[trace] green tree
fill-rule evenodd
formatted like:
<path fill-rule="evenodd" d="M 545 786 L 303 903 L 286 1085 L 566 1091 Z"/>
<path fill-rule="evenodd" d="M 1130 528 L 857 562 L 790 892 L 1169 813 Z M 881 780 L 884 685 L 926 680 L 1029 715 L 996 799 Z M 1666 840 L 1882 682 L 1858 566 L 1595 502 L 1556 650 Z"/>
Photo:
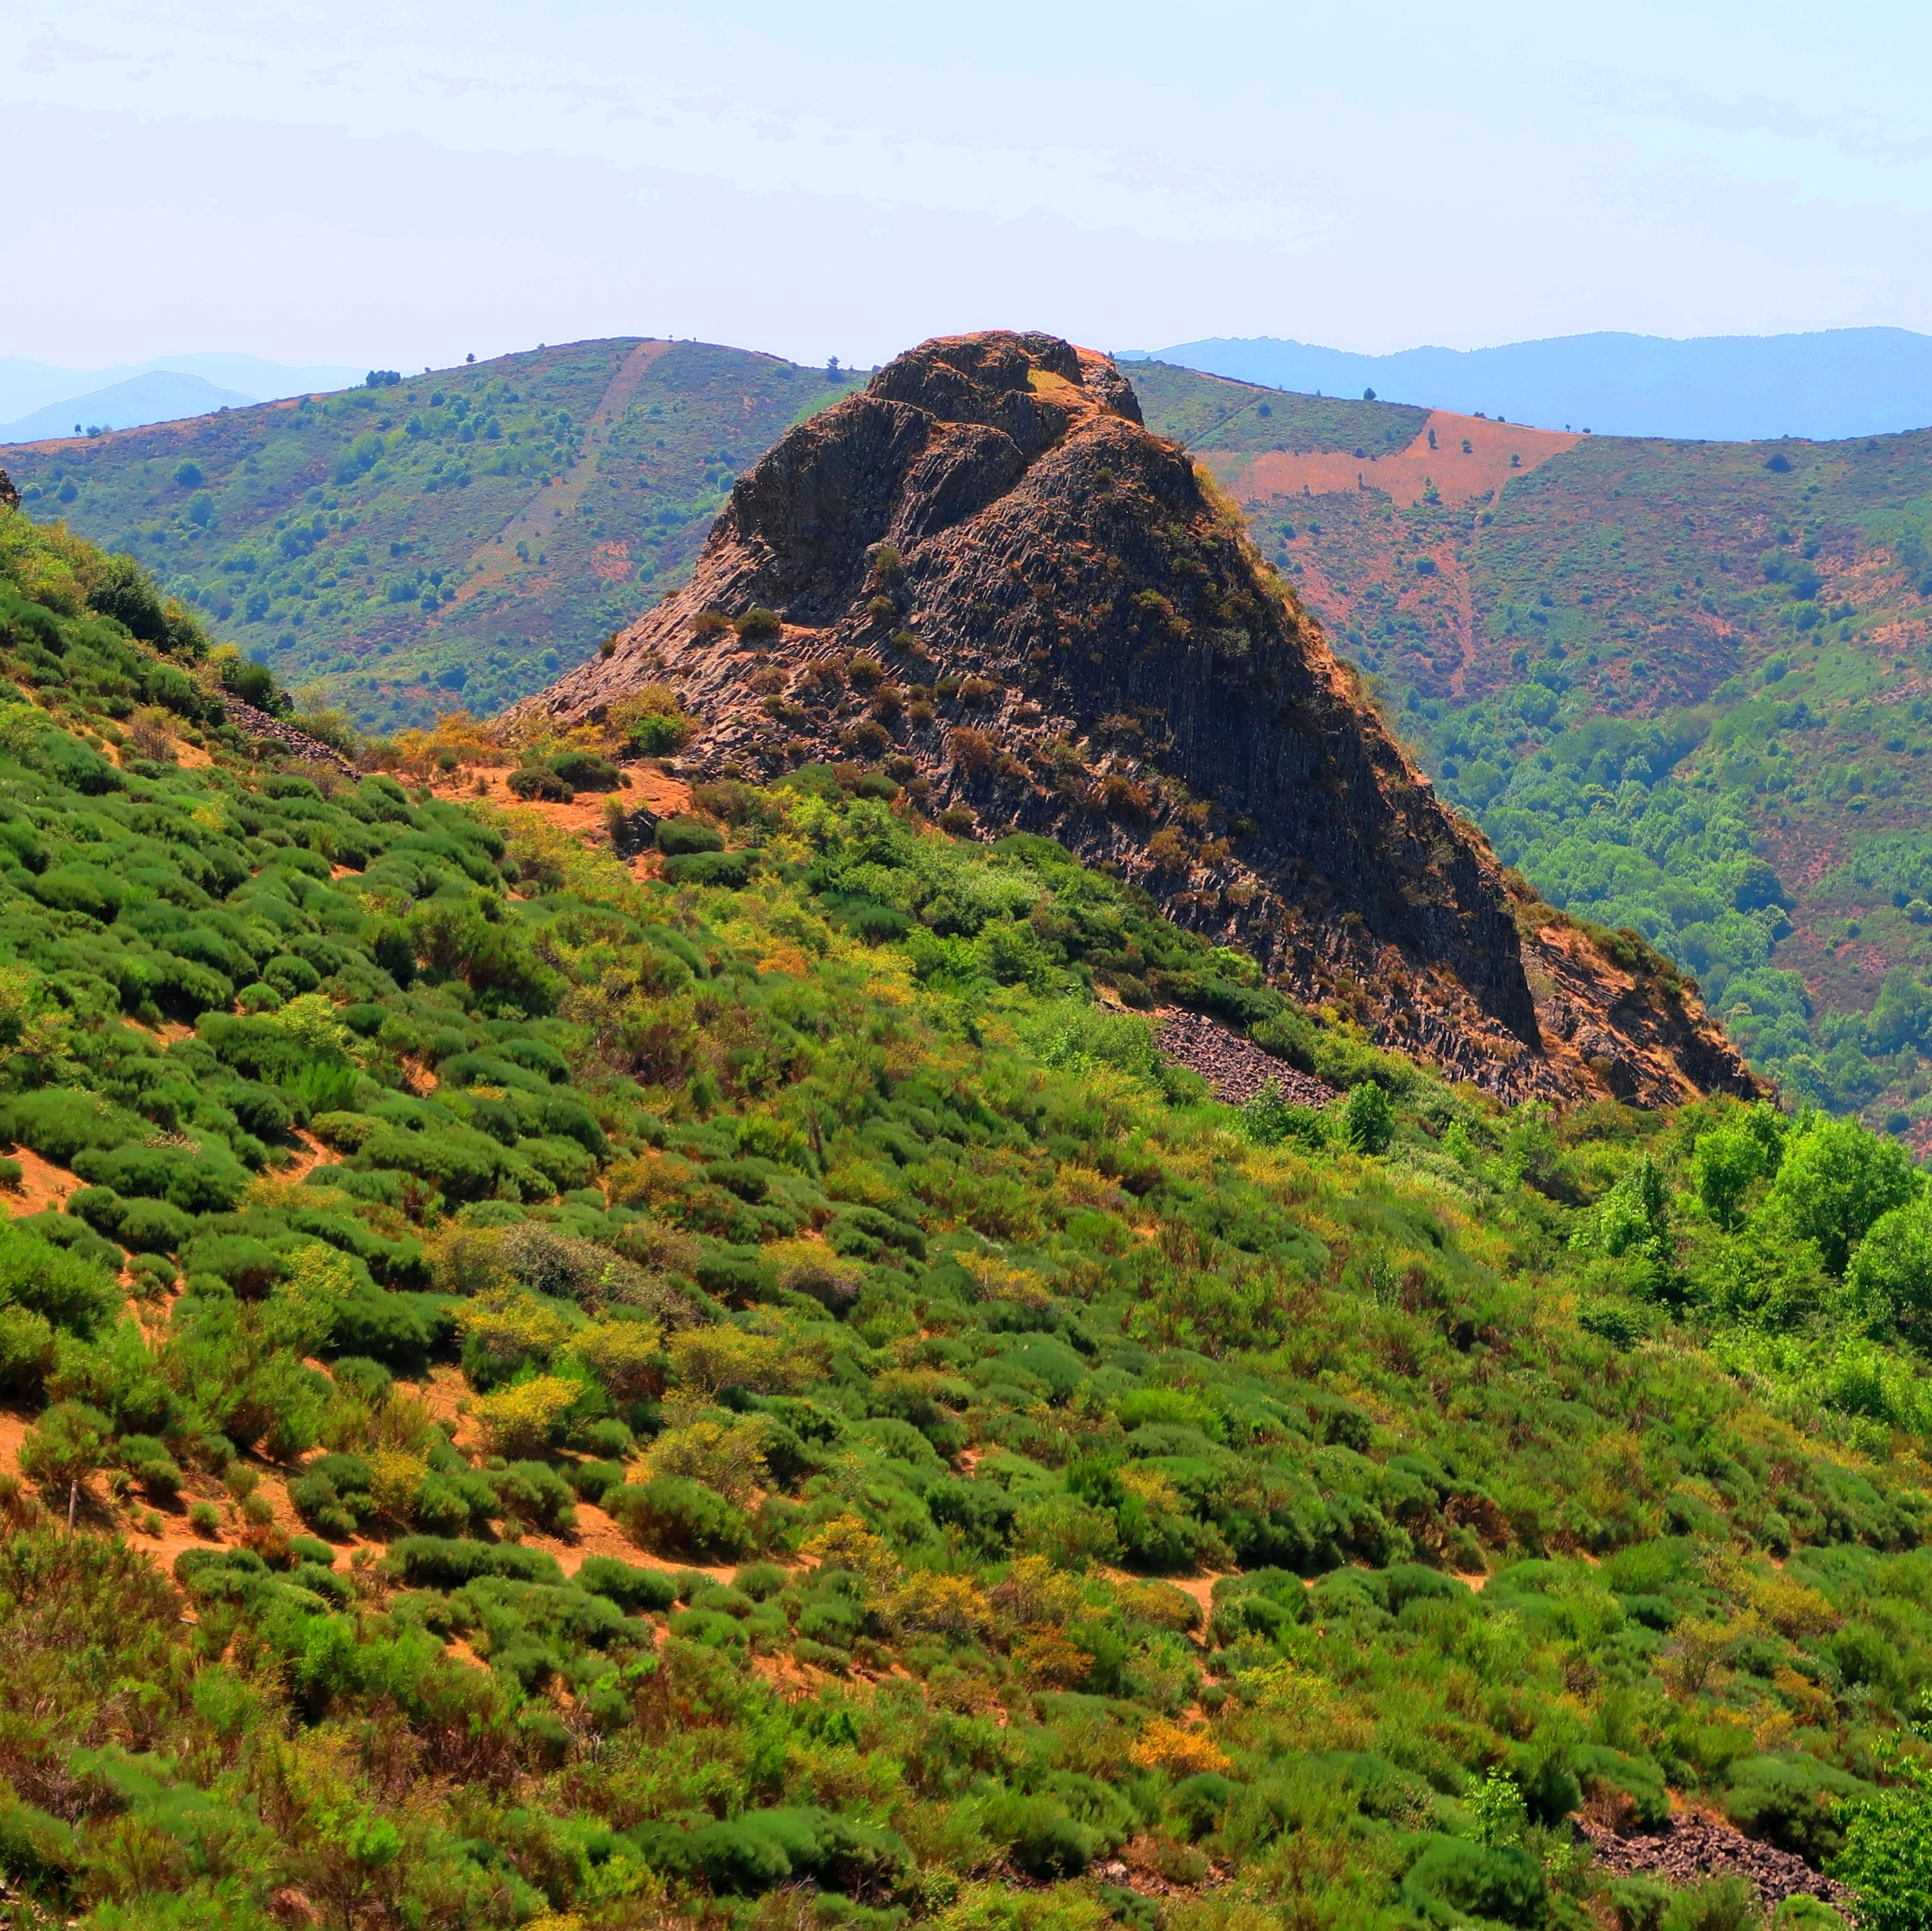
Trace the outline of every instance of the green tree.
<path fill-rule="evenodd" d="M 1808 1114 L 1792 1129 L 1770 1196 L 1787 1207 L 1796 1230 L 1815 1241 L 1829 1271 L 1842 1278 L 1853 1248 L 1882 1215 L 1917 1198 L 1924 1182 L 1906 1151 L 1895 1142 L 1872 1134 L 1855 1121 Z"/>
<path fill-rule="evenodd" d="M 1932 1207 L 1923 1196 L 1907 1205 L 1890 1209 L 1871 1225 L 1852 1254 L 1845 1275 L 1853 1303 L 1875 1310 L 1882 1308 L 1893 1322 L 1910 1326 L 1932 1316 Z"/>
<path fill-rule="evenodd" d="M 1916 1763 L 1904 1765 L 1904 1782 L 1859 1804 L 1851 1814 L 1841 1851 L 1832 1870 L 1853 1892 L 1861 1931 L 1932 1931 L 1932 1773 Z"/>
<path fill-rule="evenodd" d="M 1366 1082 L 1352 1089 L 1342 1111 L 1342 1131 L 1350 1146 L 1359 1154 L 1378 1155 L 1385 1153 L 1392 1140 L 1394 1130 L 1394 1110 L 1388 1094 L 1374 1082 Z"/>
<path fill-rule="evenodd" d="M 1670 1237 L 1666 1189 L 1654 1161 L 1646 1154 L 1616 1183 L 1598 1204 L 1594 1244 L 1615 1258 L 1641 1251 L 1668 1251 Z"/>
<path fill-rule="evenodd" d="M 1755 1182 L 1775 1173 L 1781 1163 L 1790 1123 L 1774 1108 L 1761 1102 L 1732 1114 L 1723 1125 L 1698 1137 L 1692 1157 L 1690 1175 L 1701 1203 L 1720 1226 L 1732 1231 L 1739 1222 L 1743 1199 Z"/>
<path fill-rule="evenodd" d="M 1492 1767 L 1482 1785 L 1470 1795 L 1467 1804 L 1474 1820 L 1475 1840 L 1487 1849 L 1519 1843 L 1528 1820 L 1526 1801 L 1514 1775 L 1507 1770 Z"/>

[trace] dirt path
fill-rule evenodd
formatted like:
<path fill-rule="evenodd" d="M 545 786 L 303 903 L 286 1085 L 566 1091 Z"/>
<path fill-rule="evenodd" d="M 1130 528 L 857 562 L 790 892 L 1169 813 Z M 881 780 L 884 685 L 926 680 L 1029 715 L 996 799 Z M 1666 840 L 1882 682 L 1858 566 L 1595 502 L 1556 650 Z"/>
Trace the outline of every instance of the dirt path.
<path fill-rule="evenodd" d="M 284 1181 L 293 1182 L 302 1179 L 320 1164 L 335 1157 L 305 1129 L 292 1129 L 290 1135 L 298 1144 L 299 1149 L 290 1165 L 278 1170 L 276 1177 Z"/>
<path fill-rule="evenodd" d="M 629 353 L 610 380 L 586 428 L 584 448 L 574 465 L 547 487 L 541 487 L 495 536 L 472 554 L 470 572 L 448 610 L 458 611 L 480 590 L 500 582 L 512 571 L 525 566 L 514 549 L 520 540 L 535 548 L 546 544 L 577 506 L 596 472 L 612 425 L 627 411 L 648 369 L 673 346 L 668 341 L 646 341 Z"/>

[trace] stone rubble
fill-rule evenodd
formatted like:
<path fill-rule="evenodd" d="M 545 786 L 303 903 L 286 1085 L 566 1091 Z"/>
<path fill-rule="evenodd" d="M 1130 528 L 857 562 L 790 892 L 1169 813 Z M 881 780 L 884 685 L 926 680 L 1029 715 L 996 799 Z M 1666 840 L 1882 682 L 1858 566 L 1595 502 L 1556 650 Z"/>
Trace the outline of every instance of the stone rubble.
<path fill-rule="evenodd" d="M 1229 1104 L 1244 1105 L 1272 1080 L 1285 1100 L 1298 1105 L 1322 1109 L 1337 1097 L 1337 1089 L 1274 1057 L 1258 1045 L 1203 1015 L 1180 1011 L 1160 1016 L 1156 1042 L 1162 1057 L 1207 1079 L 1216 1098 Z"/>
<path fill-rule="evenodd" d="M 1793 1896 L 1808 1893 L 1850 1914 L 1850 1896 L 1844 1887 L 1811 1867 L 1797 1855 L 1746 1836 L 1729 1825 L 1694 1815 L 1670 1818 L 1660 1830 L 1624 1836 L 1585 1822 L 1578 1827 L 1595 1851 L 1598 1866 L 1613 1874 L 1655 1877 L 1676 1886 L 1688 1886 L 1712 1877 L 1737 1874 L 1750 1881 L 1762 1905 L 1773 1907 Z"/>

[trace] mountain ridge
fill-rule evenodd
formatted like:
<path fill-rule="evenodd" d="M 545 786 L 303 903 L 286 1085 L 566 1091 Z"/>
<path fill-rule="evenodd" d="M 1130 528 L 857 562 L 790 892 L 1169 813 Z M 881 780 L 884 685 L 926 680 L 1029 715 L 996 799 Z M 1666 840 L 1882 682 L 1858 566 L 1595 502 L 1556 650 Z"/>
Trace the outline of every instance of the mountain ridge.
<path fill-rule="evenodd" d="M 1776 335 L 1667 338 L 1606 331 L 1461 351 L 1429 346 L 1377 356 L 1331 349 L 1280 338 L 1209 338 L 1135 355 L 1282 389 L 1360 395 L 1366 387 L 1382 398 L 1528 423 L 1623 435 L 1748 441 L 1795 435 L 1826 440 L 1900 431 L 1932 423 L 1932 337 L 1897 328 L 1855 328 Z"/>
<path fill-rule="evenodd" d="M 549 347 L 434 373 L 88 439 L 8 447 L 4 455 L 33 515 L 65 517 L 83 536 L 141 557 L 175 595 L 319 701 L 344 708 L 365 729 L 416 727 L 458 706 L 488 713 L 542 686 L 682 577 L 730 482 L 800 413 L 848 391 L 842 383 L 768 355 L 683 341 L 656 344 L 650 367 L 615 419 L 598 419 L 608 392 L 644 338 L 616 338 Z"/>

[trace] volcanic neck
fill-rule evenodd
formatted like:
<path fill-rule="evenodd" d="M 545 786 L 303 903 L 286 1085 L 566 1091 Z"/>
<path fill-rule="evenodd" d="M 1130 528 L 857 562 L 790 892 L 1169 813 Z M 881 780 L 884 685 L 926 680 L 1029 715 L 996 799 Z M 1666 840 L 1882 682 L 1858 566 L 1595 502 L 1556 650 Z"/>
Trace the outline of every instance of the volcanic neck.
<path fill-rule="evenodd" d="M 1180 923 L 1247 946 L 1286 990 L 1354 1013 L 1374 1038 L 1507 1096 L 1573 1098 L 1599 1091 L 1656 1104 L 1715 1086 L 1756 1090 L 1738 1055 L 1685 998 L 1616 969 L 1502 874 L 1478 833 L 1442 807 L 1298 599 L 1248 543 L 1237 514 L 1175 446 L 1146 431 L 1130 384 L 1106 359 L 1044 335 L 996 332 L 930 341 L 880 370 L 865 390 L 790 431 L 734 489 L 686 587 L 524 707 L 580 721 L 647 684 L 670 683 L 704 725 L 680 762 L 690 773 L 766 778 L 815 759 L 881 764 L 928 812 L 966 806 L 983 833 L 1039 832 L 1144 888 Z M 779 635 L 742 639 L 718 619 L 776 611 Z"/>

